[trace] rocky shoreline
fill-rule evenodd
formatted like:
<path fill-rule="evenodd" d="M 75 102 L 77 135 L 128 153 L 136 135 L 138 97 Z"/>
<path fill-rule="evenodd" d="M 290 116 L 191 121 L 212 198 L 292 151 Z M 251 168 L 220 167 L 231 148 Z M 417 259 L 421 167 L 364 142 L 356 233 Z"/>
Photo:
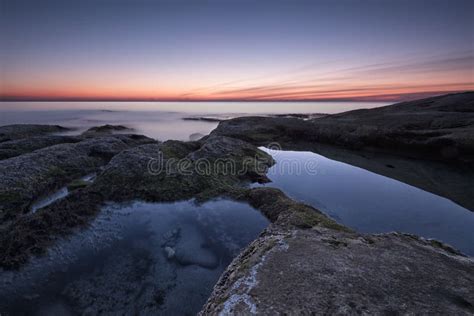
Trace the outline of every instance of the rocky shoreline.
<path fill-rule="evenodd" d="M 203 309 L 202 315 L 229 314 L 345 314 L 427 314 L 432 313 L 466 315 L 472 313 L 472 261 L 447 252 L 443 249 L 436 249 L 431 243 L 412 236 L 393 234 L 374 236 L 353 235 L 322 229 L 303 230 L 299 229 L 282 229 L 273 227 L 266 230 L 264 234 L 247 248 L 228 268 L 215 288 L 214 292 Z"/>
<path fill-rule="evenodd" d="M 375 235 L 362 235 L 339 224 L 312 207 L 293 200 L 277 189 L 248 187 L 249 183 L 269 181 L 265 173 L 274 162 L 272 157 L 255 147 L 277 141 L 287 148 L 308 148 L 320 142 L 373 153 L 387 152 L 401 156 L 430 158 L 447 163 L 472 163 L 474 148 L 474 93 L 465 93 L 400 104 L 376 110 L 362 110 L 314 119 L 287 117 L 260 118 L 248 117 L 224 121 L 208 136 L 191 142 L 171 141 L 161 142 L 136 134 L 122 126 L 105 126 L 93 128 L 77 136 L 53 135 L 66 131 L 63 127 L 40 125 L 16 125 L 0 127 L 0 267 L 6 270 L 19 269 L 33 256 L 41 255 L 58 239 L 73 233 L 90 222 L 106 202 L 122 202 L 136 199 L 153 202 L 168 202 L 195 199 L 198 203 L 221 197 L 246 202 L 263 213 L 272 224 L 234 260 L 221 277 L 201 314 L 338 314 L 429 313 L 470 314 L 474 312 L 474 261 L 441 242 L 398 233 Z M 387 163 L 384 157 L 381 161 L 398 176 L 436 192 L 441 191 L 448 180 L 424 181 L 403 169 L 398 161 Z M 39 199 L 64 186 L 72 189 L 67 196 L 33 212 L 30 207 Z M 470 185 L 468 181 L 456 188 L 456 198 L 466 205 L 471 205 L 465 190 Z M 91 173 L 97 174 L 93 181 L 78 184 L 77 180 Z M 200 172 L 203 160 L 210 163 L 211 169 Z M 362 164 L 366 163 L 358 155 L 347 158 Z M 241 172 L 229 172 L 225 167 L 227 163 Z M 423 109 L 423 115 L 417 116 L 412 108 Z"/>
<path fill-rule="evenodd" d="M 85 138 L 79 142 L 56 145 L 16 157 L 0 161 L 0 211 L 2 222 L 0 229 L 0 266 L 4 268 L 16 268 L 25 263 L 30 255 L 42 253 L 56 237 L 72 232 L 74 228 L 86 224 L 88 220 L 98 212 L 101 205 L 107 201 L 125 201 L 137 199 L 156 202 L 180 201 L 195 198 L 202 201 L 223 195 L 237 194 L 240 190 L 239 183 L 250 181 L 266 181 L 265 171 L 273 162 L 272 158 L 252 145 L 239 140 L 225 137 L 211 137 L 202 142 L 191 142 L 169 141 L 161 143 L 140 135 L 114 134 L 91 136 L 90 130 Z M 78 178 L 93 172 L 99 173 L 94 182 L 89 185 L 74 191 L 66 197 L 33 213 L 29 211 L 30 207 L 37 199 Z M 202 158 L 212 161 L 225 158 L 246 172 L 239 174 L 226 173 L 225 170 L 212 170 L 204 174 L 196 174 L 194 163 Z M 157 173 L 149 169 L 155 167 L 149 163 L 155 163 L 168 168 Z M 244 160 L 248 164 L 243 168 Z"/>
<path fill-rule="evenodd" d="M 259 145 L 265 146 L 276 141 L 282 146 L 289 149 L 300 144 L 327 144 L 360 151 L 386 153 L 404 157 L 438 161 L 451 164 L 466 163 L 471 165 L 474 161 L 474 92 L 466 92 L 401 103 L 378 108 L 357 110 L 306 120 L 296 118 L 274 117 L 241 117 L 221 122 L 211 135 L 220 135 L 238 138 Z"/>

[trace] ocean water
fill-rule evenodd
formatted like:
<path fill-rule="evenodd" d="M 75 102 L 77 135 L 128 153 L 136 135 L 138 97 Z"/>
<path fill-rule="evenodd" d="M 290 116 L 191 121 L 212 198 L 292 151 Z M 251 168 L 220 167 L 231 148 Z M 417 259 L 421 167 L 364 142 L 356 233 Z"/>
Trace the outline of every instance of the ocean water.
<path fill-rule="evenodd" d="M 196 117 L 209 117 L 219 119 L 225 119 L 238 116 L 295 113 L 334 113 L 361 108 L 370 108 L 385 105 L 384 103 L 366 102 L 0 102 L 0 125 L 25 123 L 46 124 L 56 124 L 76 129 L 72 134 L 77 134 L 93 126 L 108 124 L 118 124 L 133 128 L 139 133 L 162 141 L 170 139 L 183 140 L 189 140 L 192 134 L 206 135 L 216 127 L 218 122 L 183 120 L 183 118 Z"/>

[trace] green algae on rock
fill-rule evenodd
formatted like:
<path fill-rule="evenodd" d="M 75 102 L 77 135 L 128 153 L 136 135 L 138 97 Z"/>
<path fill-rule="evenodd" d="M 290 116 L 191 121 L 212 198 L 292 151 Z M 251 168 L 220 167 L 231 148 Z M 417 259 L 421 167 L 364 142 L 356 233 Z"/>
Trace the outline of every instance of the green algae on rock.
<path fill-rule="evenodd" d="M 113 136 L 89 138 L 76 144 L 57 145 L 1 162 L 0 170 L 10 177 L 1 178 L 4 182 L 11 178 L 10 186 L 2 186 L 3 190 L 0 195 L 7 203 L 2 205 L 9 218 L 0 229 L 1 266 L 7 268 L 19 267 L 26 262 L 34 249 L 36 253 L 40 252 L 52 242 L 56 236 L 70 233 L 76 227 L 86 224 L 99 210 L 104 201 L 127 201 L 137 199 L 159 202 L 184 200 L 195 198 L 200 202 L 223 195 L 233 195 L 243 183 L 255 181 L 265 181 L 266 170 L 274 163 L 271 157 L 254 146 L 236 139 L 224 137 L 212 137 L 199 142 L 184 142 L 172 141 L 160 143 L 138 135 L 113 135 Z M 79 176 L 97 171 L 100 166 L 102 169 L 94 182 L 58 201 L 31 214 L 23 215 L 36 196 L 60 185 L 66 185 Z M 219 159 L 225 159 L 236 168 L 244 168 L 238 172 L 229 172 L 220 168 L 214 168 Z M 18 174 L 12 173 L 12 168 L 21 162 L 31 162 L 30 170 L 19 170 Z M 211 168 L 201 173 L 195 163 L 206 161 Z M 152 165 L 158 164 L 164 168 L 157 170 Z"/>

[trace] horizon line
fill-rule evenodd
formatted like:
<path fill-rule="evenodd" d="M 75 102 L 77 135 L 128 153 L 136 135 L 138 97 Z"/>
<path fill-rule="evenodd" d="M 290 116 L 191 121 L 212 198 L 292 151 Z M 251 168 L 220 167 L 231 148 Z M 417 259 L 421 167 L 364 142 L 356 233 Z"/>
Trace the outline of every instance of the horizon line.
<path fill-rule="evenodd" d="M 215 99 L 217 98 L 207 99 L 167 98 L 124 98 L 104 97 L 100 98 L 92 97 L 76 97 L 72 96 L 68 97 L 55 97 L 23 96 L 0 96 L 0 102 L 401 102 L 424 98 L 457 93 L 461 93 L 474 92 L 474 90 L 454 90 L 452 91 L 430 91 L 401 94 L 375 95 L 353 97 L 337 98 L 318 98 L 296 99 L 263 99 L 255 98 L 237 99 L 229 98 Z"/>

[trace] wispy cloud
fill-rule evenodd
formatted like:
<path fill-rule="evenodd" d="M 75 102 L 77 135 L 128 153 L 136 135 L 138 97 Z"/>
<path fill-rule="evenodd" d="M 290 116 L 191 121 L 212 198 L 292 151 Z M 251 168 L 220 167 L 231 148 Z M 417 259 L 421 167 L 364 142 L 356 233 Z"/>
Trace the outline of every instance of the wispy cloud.
<path fill-rule="evenodd" d="M 185 95 L 189 98 L 226 99 L 255 100 L 385 100 L 405 99 L 422 95 L 428 95 L 459 91 L 474 90 L 474 53 L 468 52 L 461 54 L 453 54 L 449 56 L 440 56 L 433 58 L 419 58 L 415 60 L 395 61 L 388 61 L 320 72 L 314 74 L 308 73 L 309 68 L 301 68 L 292 72 L 292 76 L 285 76 L 279 79 L 269 76 L 259 79 L 266 79 L 267 83 L 252 84 L 252 80 L 240 80 L 198 90 Z M 302 72 L 306 73 L 303 77 Z"/>
<path fill-rule="evenodd" d="M 306 64 L 292 69 L 282 70 L 277 67 L 275 71 L 266 75 L 251 76 L 198 87 L 174 94 L 170 93 L 166 95 L 139 95 L 127 96 L 125 91 L 121 95 L 87 96 L 49 94 L 50 98 L 58 99 L 91 100 L 95 99 L 106 100 L 228 100 L 268 101 L 275 100 L 336 100 L 393 101 L 403 100 L 432 95 L 470 90 L 474 90 L 474 52 L 470 51 L 440 56 L 418 56 L 409 58 L 379 61 L 357 65 L 354 61 L 335 60 L 319 63 Z M 23 99 L 48 99 L 48 94 L 37 95 L 24 93 L 16 95 L 7 91 L 0 91 L 0 99 L 8 100 Z"/>

